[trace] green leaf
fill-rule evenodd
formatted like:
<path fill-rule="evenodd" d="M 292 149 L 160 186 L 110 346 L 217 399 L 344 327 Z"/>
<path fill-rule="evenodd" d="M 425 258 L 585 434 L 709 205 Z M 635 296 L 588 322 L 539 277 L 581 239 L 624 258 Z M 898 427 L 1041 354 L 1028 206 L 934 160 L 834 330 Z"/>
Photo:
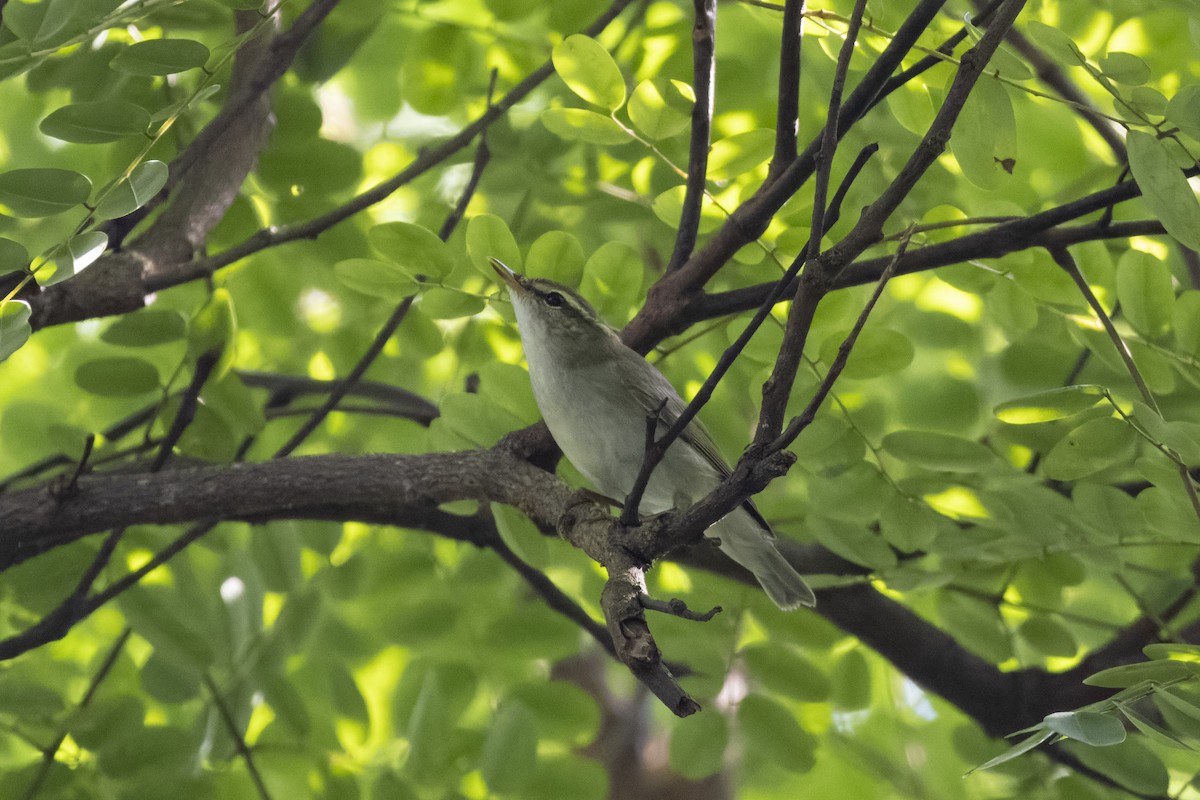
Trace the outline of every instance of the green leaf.
<path fill-rule="evenodd" d="M 1106 669 L 1087 677 L 1083 682 L 1088 685 L 1109 688 L 1128 688 L 1144 681 L 1165 682 L 1184 679 L 1193 674 L 1184 666 L 1177 661 L 1166 660 L 1135 663 Z"/>
<path fill-rule="evenodd" d="M 438 671 L 430 669 L 426 674 L 406 727 L 406 736 L 410 743 L 408 766 L 418 778 L 435 774 L 448 761 L 449 755 L 444 746 L 452 722 L 447 718 L 447 701 L 441 689 Z"/>
<path fill-rule="evenodd" d="M 1196 645 L 1180 643 L 1154 643 L 1143 648 L 1144 655 L 1152 659 L 1157 660 L 1172 659 L 1191 662 L 1200 662 L 1200 645 Z"/>
<path fill-rule="evenodd" d="M 899 493 L 893 493 L 881 507 L 879 515 L 880 532 L 889 544 L 904 552 L 913 552 L 927 548 L 935 539 L 937 532 L 936 517 L 933 511 L 919 501 L 911 499 Z"/>
<path fill-rule="evenodd" d="M 1200 707 L 1192 701 L 1196 699 L 1194 693 L 1189 695 L 1190 699 L 1180 696 L 1175 688 L 1162 688 L 1154 693 L 1155 703 L 1164 716 L 1165 721 L 1174 729 L 1194 739 L 1200 739 Z"/>
<path fill-rule="evenodd" d="M 129 74 L 140 76 L 162 76 L 186 71 L 204 66 L 209 58 L 209 50 L 205 45 L 197 41 L 185 39 L 152 39 L 131 44 L 116 55 L 109 64 L 112 69 Z"/>
<path fill-rule="evenodd" d="M 166 309 L 148 308 L 120 317 L 106 328 L 100 335 L 101 340 L 111 344 L 132 347 L 147 347 L 181 339 L 186 334 L 186 320 L 179 312 Z"/>
<path fill-rule="evenodd" d="M 650 139 L 659 140 L 675 136 L 687 130 L 690 124 L 691 118 L 681 97 L 678 104 L 684 108 L 676 108 L 664 98 L 655 84 L 648 80 L 643 80 L 635 89 L 630 99 L 628 109 L 629 116 L 635 127 Z M 678 97 L 678 91 L 670 93 Z"/>
<path fill-rule="evenodd" d="M 1072 39 L 1060 30 L 1035 20 L 1030 20 L 1025 27 L 1025 32 L 1035 43 L 1063 66 L 1078 66 L 1086 62 L 1086 58 Z"/>
<path fill-rule="evenodd" d="M 640 295 L 643 276 L 643 267 L 641 259 L 635 250 L 623 242 L 611 241 L 602 245 L 591 254 L 584 266 L 580 289 L 581 293 L 591 301 L 601 316 L 615 324 L 625 323 Z"/>
<path fill-rule="evenodd" d="M 724 767 L 724 754 L 728 743 L 729 733 L 727 719 L 719 712 L 714 710 L 681 720 L 676 721 L 670 737 L 668 762 L 673 770 L 688 780 L 697 781 L 721 772 Z"/>
<path fill-rule="evenodd" d="M 869 708 L 871 698 L 871 670 L 866 658 L 860 649 L 852 649 L 841 655 L 833 665 L 830 671 L 832 682 L 832 703 L 838 708 L 844 710 L 857 710 Z"/>
<path fill-rule="evenodd" d="M 747 749 L 753 751 L 756 757 L 768 762 L 781 769 L 796 772 L 807 772 L 815 765 L 815 742 L 812 736 L 802 729 L 791 712 L 779 704 L 763 696 L 752 694 L 744 698 L 738 708 L 739 727 Z"/>
<path fill-rule="evenodd" d="M 1126 737 L 1126 731 L 1120 720 L 1110 715 L 1087 711 L 1054 712 L 1043 719 L 1048 729 L 1066 737 L 1094 746 L 1110 746 L 1123 742 Z"/>
<path fill-rule="evenodd" d="M 868 326 L 861 331 L 850 354 L 843 373 L 844 377 L 854 379 L 869 379 L 900 371 L 912 362 L 915 352 L 912 342 L 898 331 Z M 849 330 L 837 332 L 824 340 L 820 348 L 820 357 L 826 366 L 832 364 Z"/>
<path fill-rule="evenodd" d="M 1130 169 L 1154 215 L 1160 219 L 1169 234 L 1191 249 L 1200 249 L 1200 205 L 1187 180 L 1161 140 L 1143 131 L 1131 131 L 1126 138 Z"/>
<path fill-rule="evenodd" d="M 674 229 L 678 227 L 683 207 L 683 202 L 686 196 L 686 185 L 680 184 L 661 193 L 654 199 L 652 207 L 653 212 L 660 220 Z M 722 223 L 727 215 L 706 195 L 701 202 L 701 215 L 699 225 L 699 233 L 707 233 L 713 231 Z"/>
<path fill-rule="evenodd" d="M 1059 657 L 1073 657 L 1078 649 L 1078 644 L 1071 632 L 1067 627 L 1051 617 L 1043 615 L 1035 615 L 1028 618 L 1018 629 L 1018 634 L 1035 649 L 1044 655 Z"/>
<path fill-rule="evenodd" d="M 1115 418 L 1107 417 L 1088 421 L 1072 431 L 1055 445 L 1046 456 L 1042 464 L 1043 473 L 1053 480 L 1073 481 L 1093 474 L 1132 455 L 1136 443 L 1137 435 L 1129 425 Z"/>
<path fill-rule="evenodd" d="M 1151 70 L 1144 60 L 1137 56 L 1130 53 L 1118 51 L 1112 51 L 1099 60 L 1099 65 L 1105 76 L 1120 84 L 1134 86 L 1146 83 L 1151 78 Z"/>
<path fill-rule="evenodd" d="M 1009 177 L 1016 154 L 1016 119 L 1011 99 L 1004 85 L 998 80 L 984 78 L 979 81 L 963 106 L 952 132 L 949 146 L 964 175 L 970 182 L 983 189 L 993 189 L 1002 185 Z"/>
<path fill-rule="evenodd" d="M 989 448 L 980 443 L 954 435 L 930 431 L 904 430 L 887 434 L 882 441 L 882 449 L 902 461 L 929 469 L 962 472 L 977 471 L 995 464 L 996 457 Z"/>
<path fill-rule="evenodd" d="M 826 518 L 814 519 L 808 527 L 808 532 L 821 544 L 836 554 L 848 560 L 874 570 L 882 571 L 895 567 L 898 560 L 896 554 L 883 538 L 871 531 L 865 525 Z"/>
<path fill-rule="evenodd" d="M 480 759 L 480 771 L 490 791 L 498 793 L 518 793 L 528 784 L 533 775 L 537 757 L 537 719 L 521 702 L 510 700 L 502 704 L 489 728 Z"/>
<path fill-rule="evenodd" d="M 1128 704 L 1119 701 L 1115 703 L 1118 709 L 1134 726 L 1140 732 L 1153 742 L 1164 747 L 1186 750 L 1193 749 L 1156 723 L 1144 717 Z"/>
<path fill-rule="evenodd" d="M 140 164 L 133 170 L 128 179 L 120 182 L 101 198 L 97 206 L 95 214 L 96 218 L 101 220 L 114 219 L 125 216 L 142 207 L 152 200 L 166 184 L 169 177 L 169 169 L 165 163 L 155 160 L 149 160 Z"/>
<path fill-rule="evenodd" d="M 536 717 L 539 738 L 544 741 L 554 741 L 580 747 L 592 741 L 601 718 L 596 698 L 574 685 L 563 681 L 555 680 L 550 682 L 539 681 L 518 685 L 509 694 L 510 699 L 517 700 Z"/>
<path fill-rule="evenodd" d="M 1041 730 L 1039 725 L 1039 729 L 1023 740 L 998 756 L 975 768 L 975 770 L 985 770 L 990 769 L 1012 760 L 1034 749 L 1055 735 L 1052 731 Z"/>
<path fill-rule="evenodd" d="M 25 247 L 17 242 L 0 236 L 0 275 L 10 272 L 24 271 L 30 264 L 29 256 Z"/>
<path fill-rule="evenodd" d="M 1192 290 L 1187 290 L 1175 298 L 1172 318 L 1174 335 L 1177 347 L 1181 354 L 1192 357 L 1200 357 L 1200 291 Z"/>
<path fill-rule="evenodd" d="M 552 108 L 541 112 L 540 119 L 545 128 L 563 139 L 601 145 L 614 145 L 628 143 L 632 138 L 619 124 L 609 117 L 585 109 L 567 108 Z"/>
<path fill-rule="evenodd" d="M 521 272 L 523 263 L 520 250 L 511 232 L 503 219 L 493 214 L 480 214 L 470 218 L 467 224 L 466 245 L 468 254 L 475 267 L 490 279 L 496 280 L 495 273 L 490 265 L 489 258 L 495 258 L 517 272 Z"/>
<path fill-rule="evenodd" d="M 13 2 L 4 4 L 3 19 L 5 25 L 21 39 L 43 47 L 70 35 L 72 21 L 76 15 L 75 0 L 46 0 L 37 3 L 25 2 Z"/>
<path fill-rule="evenodd" d="M 0 174 L 0 201 L 14 216 L 35 218 L 54 215 L 68 210 L 85 202 L 91 191 L 91 182 L 87 177 L 75 171 L 55 168 L 31 168 L 13 170 Z"/>
<path fill-rule="evenodd" d="M 51 719 L 63 710 L 64 701 L 58 690 L 29 679 L 6 675 L 6 679 L 0 683 L 0 713 L 26 719 Z"/>
<path fill-rule="evenodd" d="M 594 759 L 578 755 L 571 754 L 563 756 L 539 757 L 534 778 L 521 795 L 520 800 L 561 800 L 566 797 L 575 800 L 603 800 L 609 796 L 609 775 L 604 766 Z"/>
<path fill-rule="evenodd" d="M 0 362 L 6 359 L 22 346 L 33 333 L 29 321 L 31 314 L 31 308 L 27 302 L 19 300 L 10 300 L 0 305 Z"/>
<path fill-rule="evenodd" d="M 455 267 L 455 259 L 451 250 L 435 233 L 420 225 L 404 222 L 389 222 L 373 226 L 368 233 L 368 239 L 374 248 L 411 275 L 422 275 L 438 279 L 446 277 Z"/>
<path fill-rule="evenodd" d="M 576 237 L 562 231 L 549 231 L 538 238 L 530 248 L 525 264 L 526 274 L 531 277 L 548 278 L 571 287 L 578 287 L 582 278 L 584 266 L 584 254 L 582 246 Z"/>
<path fill-rule="evenodd" d="M 226 372 L 233 359 L 236 343 L 237 323 L 232 296 L 228 290 L 222 287 L 214 290 L 189 322 L 188 333 L 188 357 L 194 359 L 208 352 L 217 351 L 221 353 L 219 362 L 213 371 L 213 379 L 220 379 Z"/>
<path fill-rule="evenodd" d="M 35 276 L 39 285 L 44 287 L 54 285 L 70 278 L 92 264 L 103 254 L 108 244 L 107 234 L 99 231 L 88 231 L 72 238 L 62 245 L 54 259 L 37 269 Z"/>
<path fill-rule="evenodd" d="M 201 683 L 201 671 L 182 661 L 168 658 L 156 650 L 142 666 L 139 675 L 141 683 L 147 694 L 163 703 L 174 704 L 185 702 L 199 695 Z"/>
<path fill-rule="evenodd" d="M 41 132 L 48 136 L 69 142 L 87 144 L 112 142 L 125 137 L 145 134 L 151 123 L 150 113 L 143 108 L 127 101 L 113 100 L 75 103 L 59 108 L 43 119 L 39 125 Z"/>
<path fill-rule="evenodd" d="M 592 38 L 581 34 L 576 34 L 567 37 L 552 50 L 552 59 L 556 72 L 573 92 L 586 101 L 614 112 L 624 104 L 626 93 L 624 79 L 618 66 L 605 48 Z"/>
<path fill-rule="evenodd" d="M 1193 84 L 1182 88 L 1167 102 L 1164 112 L 1168 121 L 1178 127 L 1191 138 L 1200 140 L 1200 85 Z"/>
<path fill-rule="evenodd" d="M 743 649 L 740 656 L 752 678 L 773 694 L 791 697 L 804 702 L 825 702 L 830 696 L 830 680 L 826 673 L 813 662 L 785 644 L 754 644 Z"/>
<path fill-rule="evenodd" d="M 276 592 L 287 592 L 299 587 L 304 581 L 304 572 L 302 566 L 302 551 L 299 535 L 294 522 L 289 520 L 278 520 L 254 529 L 250 544 L 250 552 L 261 576 L 265 590 Z M 237 380 L 231 374 L 226 380 Z"/>
<path fill-rule="evenodd" d="M 1167 795 L 1169 784 L 1169 773 L 1157 754 L 1134 736 L 1117 745 L 1103 748 L 1097 748 L 1079 745 L 1069 742 L 1062 745 L 1087 767 L 1111 778 L 1121 785 L 1141 795 L 1158 797 Z"/>
<path fill-rule="evenodd" d="M 708 163 L 708 175 L 711 180 L 729 180 L 750 171 L 769 159 L 772 155 L 775 137 L 774 130 L 759 128 L 732 135 L 714 142 L 711 148 Z"/>
<path fill-rule="evenodd" d="M 433 287 L 422 292 L 420 300 L 420 309 L 429 317 L 433 319 L 453 319 L 475 315 L 482 311 L 486 304 L 486 299 L 447 288 Z"/>
<path fill-rule="evenodd" d="M 1034 73 L 1021 57 L 1012 52 L 1002 43 L 993 53 L 986 67 L 985 74 L 989 76 L 999 73 L 1002 77 L 1019 81 L 1030 80 L 1035 77 Z M 983 32 L 967 18 L 965 27 L 972 44 L 978 44 L 983 37 Z"/>
<path fill-rule="evenodd" d="M 334 266 L 334 274 L 343 284 L 361 293 L 394 301 L 398 301 L 417 291 L 419 286 L 413 273 L 395 262 L 364 258 L 353 258 L 337 262 Z"/>
<path fill-rule="evenodd" d="M 490 504 L 499 534 L 504 543 L 524 562 L 540 569 L 546 566 L 548 555 L 548 548 L 545 537 L 529 519 L 526 515 L 512 507 L 496 503 Z"/>
<path fill-rule="evenodd" d="M 1118 263 L 1117 272 L 1117 297 L 1121 305 L 1122 312 L 1137 331 L 1147 338 L 1158 339 L 1166 335 L 1170 329 L 1175 299 L 1170 271 L 1167 265 L 1150 253 L 1131 249 L 1123 254 Z"/>
<path fill-rule="evenodd" d="M 955 636 L 968 648 L 997 664 L 1011 657 L 1013 652 L 1011 634 L 995 604 L 977 597 L 954 592 L 942 592 L 938 598 L 938 612 L 948 632 Z"/>
<path fill-rule="evenodd" d="M 994 414 L 1000 421 L 1014 425 L 1035 424 L 1068 418 L 1093 407 L 1104 398 L 1105 390 L 1102 386 L 1090 384 L 1080 384 L 1041 392 L 1004 402 L 995 407 Z"/>
<path fill-rule="evenodd" d="M 77 385 L 90 393 L 107 397 L 119 397 L 143 394 L 157 390 L 160 384 L 158 371 L 150 362 L 141 359 L 124 357 L 109 357 L 97 359 L 83 363 L 76 370 L 74 378 Z"/>

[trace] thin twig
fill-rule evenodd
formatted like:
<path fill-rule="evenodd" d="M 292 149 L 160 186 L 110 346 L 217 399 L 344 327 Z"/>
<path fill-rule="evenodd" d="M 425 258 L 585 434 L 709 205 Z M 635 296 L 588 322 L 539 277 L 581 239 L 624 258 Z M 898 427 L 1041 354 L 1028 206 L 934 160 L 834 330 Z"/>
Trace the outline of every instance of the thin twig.
<path fill-rule="evenodd" d="M 890 265 L 884 272 L 873 292 L 846 338 L 839 347 L 837 354 L 826 375 L 803 412 L 797 417 L 792 419 L 784 432 L 769 445 L 768 452 L 779 451 L 789 446 L 796 438 L 815 418 L 817 412 L 843 370 L 860 333 L 881 295 L 908 243 L 909 239 L 902 239 Z"/>
<path fill-rule="evenodd" d="M 255 763 L 252 752 L 247 744 L 237 723 L 211 675 L 206 669 L 202 674 L 202 679 L 225 726 L 233 741 L 237 751 L 245 763 L 248 771 L 259 795 L 262 800 L 271 800 L 271 796 Z"/>
<path fill-rule="evenodd" d="M 692 35 L 695 102 L 692 109 L 688 164 L 685 193 L 675 245 L 667 270 L 677 270 L 688 258 L 694 249 L 698 233 L 706 185 L 708 156 L 710 145 L 714 97 L 716 0 L 693 0 L 694 20 Z"/>
<path fill-rule="evenodd" d="M 172 454 L 173 449 L 195 417 L 201 391 L 221 357 L 219 348 L 203 353 L 197 357 L 192 379 L 187 388 L 181 394 L 179 408 L 167 432 L 160 442 L 159 451 L 149 468 L 151 472 L 156 472 L 164 467 Z"/>
<path fill-rule="evenodd" d="M 127 626 L 122 630 L 97 671 L 77 706 L 77 710 L 81 711 L 89 706 L 100 686 L 110 673 L 133 631 Z M 53 742 L 42 751 L 42 760 L 35 775 L 22 796 L 22 800 L 33 800 L 37 795 L 55 761 L 57 753 L 67 736 L 67 730 L 61 730 Z"/>
<path fill-rule="evenodd" d="M 616 657 L 614 643 L 606 628 L 591 618 L 583 608 L 560 589 L 541 571 L 533 567 L 522 559 L 497 535 L 491 540 L 486 542 L 486 546 L 496 552 L 543 600 L 550 609 L 559 613 L 579 626 L 611 656 Z"/>

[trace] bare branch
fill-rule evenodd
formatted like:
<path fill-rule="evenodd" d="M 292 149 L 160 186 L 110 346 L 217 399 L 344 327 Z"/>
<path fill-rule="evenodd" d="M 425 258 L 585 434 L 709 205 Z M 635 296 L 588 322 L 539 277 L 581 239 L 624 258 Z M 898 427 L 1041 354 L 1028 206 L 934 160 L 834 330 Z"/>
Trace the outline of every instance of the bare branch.
<path fill-rule="evenodd" d="M 229 707 L 215 682 L 206 669 L 202 676 L 203 682 L 211 697 L 221 719 L 234 743 L 236 749 L 245 764 L 261 800 L 271 800 L 271 796 L 256 765 L 251 751 Z"/>
<path fill-rule="evenodd" d="M 827 196 L 833 161 L 839 139 L 838 125 L 845 81 L 865 10 L 866 0 L 857 0 L 839 54 L 831 88 L 827 115 L 816 160 L 813 209 L 810 238 L 805 252 L 806 262 L 809 266 L 790 308 L 782 344 L 771 374 L 763 387 L 763 398 L 755 440 L 756 445 L 760 446 L 779 434 L 790 393 L 816 309 L 827 290 L 828 277 L 823 270 L 813 275 L 814 260 L 820 252 L 821 241 L 827 228 L 825 217 Z"/>
<path fill-rule="evenodd" d="M 691 254 L 695 246 L 705 193 L 714 99 L 716 0 L 693 0 L 694 22 L 692 36 L 695 103 L 692 110 L 688 165 L 685 194 L 675 246 L 667 268 L 668 272 L 679 268 Z"/>
<path fill-rule="evenodd" d="M 782 23 L 774 153 L 769 170 L 769 179 L 774 179 L 795 161 L 797 154 L 799 87 L 802 67 L 801 58 L 805 0 L 786 0 Z"/>
<path fill-rule="evenodd" d="M 871 296 L 861 312 L 851 330 L 839 347 L 837 354 L 826 375 L 803 412 L 789 423 L 786 429 L 770 446 L 769 450 L 778 450 L 788 447 L 796 438 L 815 418 L 817 412 L 845 367 L 849 356 L 870 314 L 879 300 L 888 281 L 894 272 L 896 264 L 906 248 L 909 240 L 905 238 L 901 242 L 896 254 L 891 263 L 885 270 Z"/>

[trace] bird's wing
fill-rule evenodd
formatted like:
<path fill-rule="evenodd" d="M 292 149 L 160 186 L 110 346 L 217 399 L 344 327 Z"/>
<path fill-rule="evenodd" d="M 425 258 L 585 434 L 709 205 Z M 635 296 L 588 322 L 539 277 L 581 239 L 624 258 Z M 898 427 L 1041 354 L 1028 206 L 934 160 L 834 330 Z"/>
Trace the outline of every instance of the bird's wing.
<path fill-rule="evenodd" d="M 672 384 L 654 367 L 647 363 L 650 369 L 643 373 L 650 383 L 649 387 L 636 385 L 631 381 L 625 381 L 626 387 L 642 406 L 647 416 L 653 414 L 662 405 L 659 415 L 661 422 L 660 428 L 663 432 L 673 424 L 685 410 L 686 405 Z M 716 471 L 722 479 L 731 475 L 731 468 L 722 455 L 710 434 L 698 418 L 693 418 L 678 437 L 685 443 L 695 448 Z M 774 532 L 752 501 L 748 499 L 741 505 L 767 535 L 774 537 Z"/>

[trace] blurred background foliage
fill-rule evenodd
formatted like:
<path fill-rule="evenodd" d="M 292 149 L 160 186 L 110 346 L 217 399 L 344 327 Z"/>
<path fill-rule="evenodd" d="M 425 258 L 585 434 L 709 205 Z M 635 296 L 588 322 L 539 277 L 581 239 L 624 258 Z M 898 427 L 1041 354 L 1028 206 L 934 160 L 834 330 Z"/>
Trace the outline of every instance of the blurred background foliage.
<path fill-rule="evenodd" d="M 1093 798 L 1123 793 L 1037 755 L 962 777 L 1006 746 L 815 613 L 779 614 L 758 590 L 668 562 L 649 573 L 652 593 L 727 610 L 705 626 L 670 618 L 654 621 L 662 650 L 691 670 L 683 682 L 707 707 L 694 718 L 674 720 L 491 553 L 424 533 L 349 523 L 287 521 L 222 525 L 57 641 L 5 664 L 0 682 L 0 783 L 7 797 L 603 798 L 631 777 L 604 747 L 637 753 L 642 782 L 706 797 L 860 796 Z M 487 130 L 491 161 L 447 245 L 430 244 L 472 176 L 471 148 L 317 238 L 258 251 L 213 276 L 158 292 L 146 311 L 42 329 L 0 365 L 0 477 L 56 456 L 79 459 L 86 437 L 146 409 L 141 425 L 97 442 L 93 464 L 122 464 L 163 434 L 207 328 L 230 334 L 227 358 L 178 448 L 179 457 L 221 462 L 270 458 L 321 396 L 272 407 L 257 373 L 329 381 L 349 372 L 400 297 L 420 296 L 366 378 L 426 397 L 438 414 L 423 422 L 371 408 L 333 412 L 302 453 L 425 452 L 483 447 L 538 419 L 511 314 L 484 265 L 501 250 L 514 267 L 576 285 L 617 328 L 632 318 L 669 258 L 682 197 L 692 76 L 689 4 L 659 0 L 634 4 L 595 40 L 619 71 L 578 55 Z M 1039 249 L 893 279 L 829 401 L 795 446 L 799 464 L 758 499 L 782 537 L 820 544 L 869 570 L 871 581 L 1001 669 L 1067 670 L 1133 620 L 1158 612 L 1191 586 L 1200 528 L 1167 450 L 1188 466 L 1200 464 L 1200 276 L 1179 244 L 1160 236 L 1085 243 L 1075 254 L 1092 289 L 1111 312 L 1162 412 L 1149 409 L 1073 282 Z M 276 125 L 252 175 L 206 245 L 217 254 L 265 227 L 312 219 L 393 175 L 487 109 L 491 74 L 500 98 L 599 11 L 584 0 L 342 0 L 271 94 Z M 154 160 L 168 165 L 226 102 L 234 12 L 255 2 L 7 2 L 0 41 L 0 162 L 6 170 L 52 167 L 84 174 L 97 189 Z M 1006 80 L 983 80 L 946 152 L 891 219 L 889 235 L 920 224 L 913 246 L 960 237 L 985 218 L 1029 215 L 1113 184 L 1121 158 L 1009 50 Z M 1200 121 L 1200 28 L 1190 3 L 1035 0 L 1017 24 L 1118 128 L 1167 133 L 1177 164 L 1194 164 Z M 704 235 L 763 182 L 772 152 L 780 12 L 766 3 L 719 3 L 717 86 Z M 1194 797 L 1200 687 L 1189 672 L 1158 703 L 1155 727 L 1107 747 L 1073 744 L 1083 765 L 1140 794 Z M 880 144 L 825 241 L 836 242 L 896 173 L 930 122 L 954 71 L 945 63 L 909 82 L 851 130 L 833 165 L 837 177 L 866 143 Z M 0 575 L 0 632 L 20 632 L 57 605 L 99 550 L 94 537 L 46 553 Z M 782 306 L 724 380 L 702 417 L 729 456 L 745 446 L 782 333 Z M 580 553 L 540 534 L 519 513 L 494 506 L 506 542 L 596 617 L 603 572 Z M 707 287 L 715 293 L 775 279 L 807 239 L 812 199 L 806 188 Z M 799 140 L 819 132 L 849 3 L 837 1 L 805 23 Z M 688 397 L 745 323 L 734 315 L 699 323 L 649 356 Z M 841 289 L 820 306 L 794 399 L 803 408 L 872 288 Z M 22 213 L 19 188 L 6 187 L 0 236 L 36 256 L 74 238 L 83 212 L 76 201 L 50 215 Z M 913 5 L 878 0 L 850 68 L 853 85 Z M 161 528 L 129 529 L 110 571 L 141 565 L 168 540 Z M 961 27 L 971 5 L 954 1 L 920 41 L 932 49 Z M 147 147 L 146 123 L 124 103 L 175 123 Z M 1150 201 L 1117 205 L 1116 222 L 1158 216 Z M 626 738 L 604 730 L 601 719 L 634 721 Z M 305 4 L 280 3 L 285 28 Z M 1166 628 L 1195 625 L 1196 604 Z M 162 39 L 175 43 L 156 53 L 133 49 Z M 256 778 L 231 729 L 252 749 Z M 865 255 L 894 252 L 895 237 Z"/>

